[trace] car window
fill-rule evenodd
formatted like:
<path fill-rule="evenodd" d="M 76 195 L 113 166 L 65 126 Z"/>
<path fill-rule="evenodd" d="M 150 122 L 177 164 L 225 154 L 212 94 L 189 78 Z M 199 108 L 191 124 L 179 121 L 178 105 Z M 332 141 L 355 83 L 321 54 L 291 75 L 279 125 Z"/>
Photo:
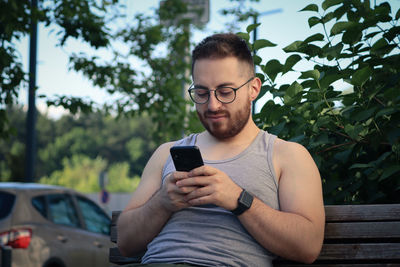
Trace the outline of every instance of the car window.
<path fill-rule="evenodd" d="M 98 233 L 109 235 L 109 229 L 110 221 L 109 217 L 105 214 L 101 208 L 96 205 L 96 204 L 89 200 L 81 197 L 77 197 L 78 201 L 78 204 L 81 210 L 86 226 L 87 230 Z"/>
<path fill-rule="evenodd" d="M 71 197 L 65 194 L 52 194 L 48 196 L 48 202 L 50 219 L 57 224 L 61 224 L 70 226 L 74 226 L 79 227 L 79 220 L 74 205 L 73 205 Z"/>
<path fill-rule="evenodd" d="M 7 217 L 10 213 L 14 205 L 15 201 L 15 195 L 7 192 L 0 191 L 0 219 L 3 219 Z"/>
<path fill-rule="evenodd" d="M 46 196 L 38 196 L 33 198 L 32 199 L 32 204 L 37 211 L 44 217 L 47 218 L 46 206 L 45 197 Z"/>

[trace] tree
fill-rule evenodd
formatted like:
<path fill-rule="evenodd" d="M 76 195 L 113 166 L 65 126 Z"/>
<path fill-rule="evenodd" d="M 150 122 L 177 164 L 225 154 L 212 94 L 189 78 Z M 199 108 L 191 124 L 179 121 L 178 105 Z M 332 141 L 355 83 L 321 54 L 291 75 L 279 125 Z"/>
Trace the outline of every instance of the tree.
<path fill-rule="evenodd" d="M 320 27 L 321 32 L 302 40 L 295 41 L 283 49 L 289 55 L 283 64 L 274 58 L 263 65 L 259 57 L 255 55 L 255 61 L 263 72 L 256 74 L 264 81 L 261 96 L 269 91 L 277 101 L 270 100 L 263 107 L 260 113 L 254 116 L 260 127 L 286 140 L 297 141 L 306 146 L 312 154 L 322 174 L 325 203 L 390 203 L 397 202 L 400 189 L 400 109 L 400 57 L 399 52 L 400 44 L 398 23 L 400 15 L 400 9 L 393 16 L 388 2 L 371 5 L 369 1 L 351 0 L 340 1 L 334 0 L 324 0 L 321 5 L 310 4 L 300 11 L 307 11 L 313 14 L 308 20 L 309 27 Z M 298 72 L 298 78 L 291 83 L 278 86 L 275 82 L 277 75 L 284 75 L 290 71 Z M 313 69 L 296 70 L 295 65 L 302 60 L 314 63 Z M 251 46 L 255 50 L 274 45 L 267 40 L 258 40 Z M 348 92 L 338 91 L 332 84 L 337 81 L 342 81 L 350 86 Z M 249 33 L 258 25 L 250 25 L 245 33 L 238 34 L 250 41 Z"/>
<path fill-rule="evenodd" d="M 59 170 L 54 171 L 51 175 L 42 177 L 39 181 L 39 183 L 58 185 L 72 188 L 78 191 L 88 193 L 99 192 L 101 188 L 99 184 L 99 174 L 107 168 L 107 161 L 99 157 L 92 159 L 84 155 L 75 154 L 70 158 L 65 158 L 63 161 L 63 168 Z M 109 168 L 108 175 L 108 182 L 105 188 L 110 192 L 133 192 L 137 186 L 140 179 L 138 176 L 133 178 L 129 177 L 129 164 L 126 162 L 112 164 Z"/>
<path fill-rule="evenodd" d="M 71 0 L 55 1 L 47 0 L 39 1 L 39 8 L 36 10 L 32 10 L 29 0 L 19 0 L 7 1 L 1 0 L 0 5 L 0 85 L 0 138 L 6 138 L 10 136 L 9 120 L 7 116 L 6 107 L 16 103 L 19 92 L 26 84 L 28 77 L 22 68 L 21 59 L 15 48 L 15 43 L 22 37 L 29 34 L 31 21 L 36 21 L 45 23 L 46 27 L 53 25 L 58 27 L 59 45 L 63 46 L 69 38 L 73 38 L 81 40 L 87 43 L 93 48 L 106 47 L 109 43 L 109 29 L 105 26 L 108 19 L 109 10 L 116 6 L 116 1 L 112 0 L 104 0 L 100 1 L 92 0 L 87 1 Z M 58 100 L 52 100 L 64 105 L 74 112 L 81 110 L 87 111 L 91 109 L 91 103 L 86 103 L 80 99 L 74 98 L 69 98 L 61 96 Z"/>
<path fill-rule="evenodd" d="M 50 176 L 53 172 L 64 168 L 64 159 L 70 159 L 75 155 L 83 155 L 91 159 L 100 158 L 104 159 L 107 163 L 105 170 L 115 164 L 126 162 L 129 167 L 129 178 L 140 175 L 148 159 L 158 144 L 153 141 L 151 134 L 153 125 L 148 116 L 143 115 L 135 118 L 120 117 L 118 119 L 114 116 L 108 115 L 103 112 L 96 112 L 77 116 L 66 115 L 57 120 L 49 119 L 46 114 L 38 114 L 37 128 L 38 134 L 38 148 L 37 177 Z M 25 120 L 26 115 L 20 107 L 16 106 L 8 111 L 8 116 L 11 121 L 11 126 L 17 133 L 6 140 L 0 140 L 0 176 L 2 181 L 10 180 L 17 181 L 23 181 L 24 175 L 24 157 Z"/>
<path fill-rule="evenodd" d="M 105 89 L 111 94 L 118 95 L 118 100 L 107 108 L 118 110 L 118 114 L 127 114 L 134 115 L 146 112 L 155 124 L 154 135 L 156 143 L 181 137 L 182 132 L 202 128 L 195 118 L 195 113 L 187 109 L 188 101 L 182 98 L 183 87 L 189 83 L 189 78 L 186 74 L 190 67 L 189 57 L 190 21 L 181 17 L 187 10 L 187 5 L 181 0 L 167 0 L 158 10 L 155 18 L 137 14 L 131 25 L 125 23 L 122 28 L 117 30 L 113 36 L 114 41 L 125 44 L 125 51 L 119 47 L 113 47 L 114 58 L 109 62 L 102 62 L 99 57 L 79 54 L 72 54 L 71 59 L 74 70 L 81 72 L 91 80 L 93 84 Z M 142 62 L 145 70 L 139 70 L 132 62 Z"/>

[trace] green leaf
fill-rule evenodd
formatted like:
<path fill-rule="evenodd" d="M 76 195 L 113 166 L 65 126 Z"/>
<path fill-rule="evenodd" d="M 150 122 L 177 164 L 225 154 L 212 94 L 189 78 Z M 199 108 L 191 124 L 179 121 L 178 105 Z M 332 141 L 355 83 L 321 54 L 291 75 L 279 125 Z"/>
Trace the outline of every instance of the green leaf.
<path fill-rule="evenodd" d="M 309 27 L 311 28 L 317 24 L 322 22 L 321 21 L 320 18 L 313 16 L 314 17 L 310 17 L 308 20 Z"/>
<path fill-rule="evenodd" d="M 318 80 L 320 77 L 320 72 L 316 69 L 312 70 L 310 70 L 308 71 L 302 72 L 301 76 L 298 78 L 302 79 L 306 79 L 311 78 L 315 80 Z"/>
<path fill-rule="evenodd" d="M 391 28 L 387 31 L 387 32 L 383 34 L 383 38 L 384 36 L 388 41 L 392 41 L 395 38 L 400 35 L 400 26 L 396 26 Z"/>
<path fill-rule="evenodd" d="M 330 75 L 326 75 L 321 78 L 320 83 L 322 88 L 327 88 L 334 82 L 342 78 L 343 77 L 339 74 L 328 74 Z"/>
<path fill-rule="evenodd" d="M 238 32 L 237 34 L 236 32 L 236 35 L 245 40 L 246 40 L 248 43 L 250 39 L 250 35 L 247 33 L 242 32 Z"/>
<path fill-rule="evenodd" d="M 248 34 L 249 33 L 253 31 L 255 29 L 260 25 L 262 24 L 260 23 L 255 23 L 257 24 L 252 24 L 248 26 L 247 26 L 246 30 Z"/>
<path fill-rule="evenodd" d="M 323 53 L 327 56 L 331 56 L 332 58 L 333 59 L 338 58 L 341 54 L 343 48 L 343 44 L 341 43 L 339 43 L 334 46 L 333 46 L 326 48 L 323 49 Z"/>
<path fill-rule="evenodd" d="M 334 12 L 330 12 L 328 13 L 322 18 L 322 22 L 325 23 L 326 23 L 332 20 L 335 16 Z"/>
<path fill-rule="evenodd" d="M 368 109 L 359 111 L 354 114 L 352 114 L 351 118 L 353 121 L 357 121 L 359 122 L 364 121 L 372 117 L 376 109 L 376 107 L 375 107 Z"/>
<path fill-rule="evenodd" d="M 375 165 L 368 163 L 370 164 L 365 164 L 357 163 L 352 165 L 348 168 L 350 169 L 363 168 L 373 168 L 374 166 Z"/>
<path fill-rule="evenodd" d="M 362 125 L 358 125 L 346 124 L 344 128 L 344 131 L 352 138 L 350 139 L 356 140 L 360 140 L 361 138 L 360 133 L 362 132 L 363 128 L 363 126 Z"/>
<path fill-rule="evenodd" d="M 324 10 L 328 9 L 328 8 L 333 6 L 336 5 L 343 3 L 343 0 L 326 0 L 322 3 L 322 7 Z"/>
<path fill-rule="evenodd" d="M 358 29 L 350 29 L 352 30 L 345 31 L 342 37 L 342 42 L 346 44 L 350 44 L 353 45 L 360 41 L 362 37 L 362 31 Z"/>
<path fill-rule="evenodd" d="M 266 65 L 264 67 L 264 71 L 272 81 L 274 81 L 278 73 L 282 71 L 282 67 L 281 63 L 277 60 L 273 59 L 273 60 L 268 61 Z"/>
<path fill-rule="evenodd" d="M 386 53 L 385 49 L 389 47 L 389 46 L 388 42 L 384 39 L 386 38 L 381 38 L 372 45 L 371 50 L 370 49 L 371 54 L 379 55 L 384 54 Z"/>
<path fill-rule="evenodd" d="M 314 4 L 310 4 L 308 5 L 302 9 L 301 8 L 300 12 L 303 11 L 313 11 L 318 12 L 319 8 L 318 10 L 318 5 Z"/>
<path fill-rule="evenodd" d="M 400 7 L 396 13 L 395 18 L 397 20 L 399 20 L 400 16 Z"/>
<path fill-rule="evenodd" d="M 268 40 L 264 39 L 259 39 L 254 42 L 253 47 L 254 50 L 258 50 L 266 47 L 273 47 L 277 45 L 273 43 Z"/>
<path fill-rule="evenodd" d="M 315 34 L 307 38 L 302 42 L 304 43 L 308 43 L 316 41 L 323 41 L 324 39 L 324 35 L 319 33 L 318 33 L 316 34 Z"/>
<path fill-rule="evenodd" d="M 359 25 L 359 23 L 355 22 L 343 21 L 345 22 L 342 21 L 335 23 L 331 29 L 331 36 L 334 35 L 336 35 L 344 31 L 355 27 Z"/>
<path fill-rule="evenodd" d="M 377 115 L 376 113 L 375 118 L 378 118 L 384 116 L 390 115 L 395 113 L 399 111 L 398 109 L 391 107 L 387 107 L 389 108 L 385 108 L 377 112 Z"/>
<path fill-rule="evenodd" d="M 262 58 L 260 56 L 256 55 L 255 56 L 254 54 L 253 59 L 255 65 L 260 65 L 261 61 L 262 63 Z"/>
<path fill-rule="evenodd" d="M 352 76 L 351 80 L 351 84 L 355 85 L 356 86 L 363 86 L 366 81 L 371 77 L 372 73 L 372 71 L 369 66 L 368 66 L 356 71 Z"/>
<path fill-rule="evenodd" d="M 289 97 L 293 97 L 295 96 L 299 93 L 303 91 L 303 88 L 298 82 L 294 81 L 296 82 L 292 83 L 286 91 L 286 95 L 291 96 Z"/>
<path fill-rule="evenodd" d="M 385 169 L 382 174 L 380 178 L 379 177 L 379 181 L 381 181 L 387 178 L 400 171 L 400 166 L 395 165 L 391 165 L 393 166 L 390 166 L 386 168 Z"/>
<path fill-rule="evenodd" d="M 301 57 L 299 55 L 295 54 L 293 55 L 292 55 L 287 58 L 283 67 L 283 74 L 291 70 L 292 70 L 293 66 L 301 60 Z"/>
<path fill-rule="evenodd" d="M 300 52 L 299 49 L 300 47 L 303 43 L 303 41 L 296 41 L 287 46 L 282 49 L 287 53 L 292 52 Z"/>
<path fill-rule="evenodd" d="M 275 135 L 279 135 L 282 131 L 284 128 L 286 123 L 284 122 L 283 122 L 279 123 L 279 124 L 269 128 L 268 131 L 268 132 L 273 134 Z"/>

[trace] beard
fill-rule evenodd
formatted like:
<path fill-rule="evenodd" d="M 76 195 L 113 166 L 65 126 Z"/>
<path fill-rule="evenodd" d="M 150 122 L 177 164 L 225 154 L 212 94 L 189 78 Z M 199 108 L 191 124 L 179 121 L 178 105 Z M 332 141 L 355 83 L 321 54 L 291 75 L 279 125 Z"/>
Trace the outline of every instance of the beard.
<path fill-rule="evenodd" d="M 230 113 L 226 110 L 214 111 L 206 110 L 205 112 L 201 113 L 197 110 L 198 117 L 205 128 L 212 136 L 219 140 L 227 139 L 235 136 L 242 131 L 242 130 L 248 122 L 250 117 L 251 107 L 251 102 L 247 101 L 244 108 L 240 109 L 233 114 Z M 206 120 L 209 115 L 222 115 L 227 118 L 227 122 L 210 122 Z"/>

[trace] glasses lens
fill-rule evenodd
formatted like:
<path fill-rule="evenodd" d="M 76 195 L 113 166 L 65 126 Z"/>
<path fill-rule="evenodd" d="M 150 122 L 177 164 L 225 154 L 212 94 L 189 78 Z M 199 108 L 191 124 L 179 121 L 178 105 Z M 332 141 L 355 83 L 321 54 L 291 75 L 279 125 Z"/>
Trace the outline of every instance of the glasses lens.
<path fill-rule="evenodd" d="M 209 97 L 209 93 L 210 93 L 208 89 L 194 88 L 189 90 L 190 94 L 191 97 L 194 102 L 200 104 L 205 103 L 208 101 Z"/>
<path fill-rule="evenodd" d="M 234 101 L 235 97 L 235 92 L 233 88 L 225 87 L 221 87 L 216 89 L 216 95 L 218 100 L 223 103 L 229 103 L 233 101 Z"/>

